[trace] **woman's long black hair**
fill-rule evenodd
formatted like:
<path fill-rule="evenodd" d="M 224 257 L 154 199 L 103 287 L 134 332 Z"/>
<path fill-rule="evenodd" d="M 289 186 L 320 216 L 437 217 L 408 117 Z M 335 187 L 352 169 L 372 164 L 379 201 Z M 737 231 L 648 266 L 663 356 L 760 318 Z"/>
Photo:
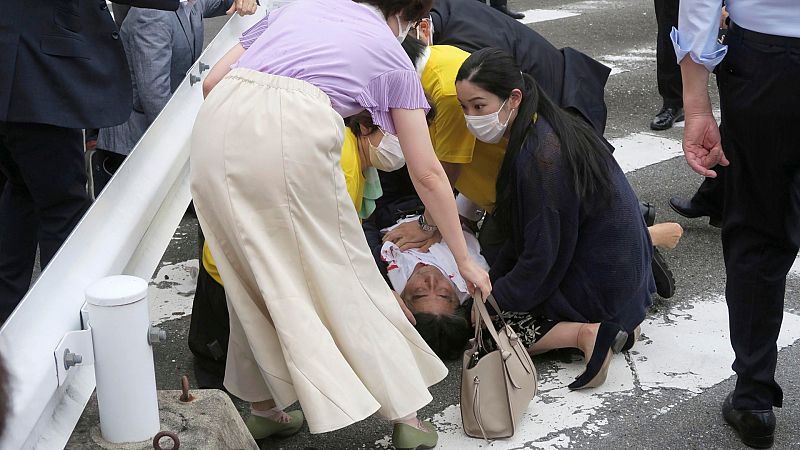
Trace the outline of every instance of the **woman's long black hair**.
<path fill-rule="evenodd" d="M 594 131 L 586 122 L 562 109 L 545 94 L 530 75 L 522 73 L 512 56 L 502 50 L 494 48 L 486 48 L 475 52 L 464 61 L 457 75 L 456 81 L 468 81 L 504 100 L 509 98 L 512 90 L 518 89 L 524 94 L 510 133 L 509 144 L 496 183 L 496 201 L 493 215 L 503 233 L 509 233 L 511 223 L 511 195 L 514 189 L 512 176 L 517 155 L 528 134 L 535 131 L 533 119 L 536 112 L 550 124 L 560 140 L 561 152 L 565 163 L 573 175 L 573 186 L 579 198 L 606 193 L 610 184 L 608 161 L 611 154 L 598 138 Z"/>

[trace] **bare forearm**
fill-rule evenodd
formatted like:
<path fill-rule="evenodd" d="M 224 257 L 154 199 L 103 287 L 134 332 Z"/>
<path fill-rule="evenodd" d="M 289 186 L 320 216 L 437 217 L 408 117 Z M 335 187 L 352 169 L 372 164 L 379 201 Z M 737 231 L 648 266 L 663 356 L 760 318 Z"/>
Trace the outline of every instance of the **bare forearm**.
<path fill-rule="evenodd" d="M 230 70 L 230 66 L 238 61 L 241 56 L 245 51 L 241 44 L 237 44 L 226 53 L 213 67 L 203 82 L 203 94 L 205 98 L 209 93 Z"/>
<path fill-rule="evenodd" d="M 446 176 L 443 171 L 438 177 L 428 176 L 418 180 L 412 173 L 411 178 L 419 195 L 426 207 L 425 216 L 430 223 L 435 223 L 457 262 L 467 258 L 468 254 L 453 194 Z"/>
<path fill-rule="evenodd" d="M 469 258 L 464 238 L 461 229 L 453 193 L 446 173 L 437 159 L 433 150 L 422 110 L 401 110 L 391 110 L 397 132 L 407 163 L 410 175 L 418 194 L 426 206 L 426 212 L 432 223 L 436 224 L 442 236 L 450 248 L 457 262 L 461 263 Z"/>
<path fill-rule="evenodd" d="M 680 63 L 683 85 L 683 90 L 684 108 L 687 119 L 699 115 L 711 115 L 711 105 L 708 90 L 709 72 L 704 66 L 693 61 L 688 54 Z"/>

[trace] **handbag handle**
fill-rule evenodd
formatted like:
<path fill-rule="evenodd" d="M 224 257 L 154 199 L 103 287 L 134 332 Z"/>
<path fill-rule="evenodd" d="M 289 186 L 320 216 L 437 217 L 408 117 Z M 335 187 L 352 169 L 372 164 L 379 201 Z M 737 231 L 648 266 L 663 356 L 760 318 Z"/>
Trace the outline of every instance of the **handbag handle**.
<path fill-rule="evenodd" d="M 498 349 L 502 350 L 502 355 L 504 360 L 510 355 L 510 351 L 502 347 L 502 344 L 498 334 L 491 320 L 491 318 L 483 302 L 482 293 L 477 289 L 474 296 L 475 300 L 472 307 L 477 309 L 479 313 L 478 318 L 475 325 L 476 329 L 476 339 L 481 328 L 481 322 L 485 323 L 486 327 L 496 344 Z M 487 299 L 496 311 L 500 314 L 500 309 L 494 298 L 490 295 Z"/>

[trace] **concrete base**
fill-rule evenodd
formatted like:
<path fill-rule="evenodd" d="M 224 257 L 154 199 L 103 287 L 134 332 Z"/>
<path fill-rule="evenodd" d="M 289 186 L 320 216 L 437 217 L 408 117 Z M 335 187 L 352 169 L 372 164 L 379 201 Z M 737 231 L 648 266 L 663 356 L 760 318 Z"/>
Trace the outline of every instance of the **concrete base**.
<path fill-rule="evenodd" d="M 228 396 L 220 390 L 193 390 L 194 401 L 186 403 L 180 401 L 181 390 L 163 390 L 158 392 L 158 398 L 161 426 L 161 430 L 175 432 L 180 440 L 181 449 L 215 450 L 222 449 L 250 449 L 255 450 L 259 448 L 246 428 L 238 412 Z M 99 424 L 99 414 L 96 395 L 92 395 L 83 414 L 67 444 L 66 449 L 95 450 L 104 449 L 153 450 L 152 439 L 136 443 L 116 444 L 105 441 L 102 437 Z M 168 437 L 159 442 L 166 449 L 171 448 L 172 442 Z"/>

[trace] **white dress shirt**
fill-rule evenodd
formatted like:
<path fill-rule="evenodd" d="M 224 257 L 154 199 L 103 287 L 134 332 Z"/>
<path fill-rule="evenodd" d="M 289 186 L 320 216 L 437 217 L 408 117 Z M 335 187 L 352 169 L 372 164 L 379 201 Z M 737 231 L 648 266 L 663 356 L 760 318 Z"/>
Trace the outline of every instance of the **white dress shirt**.
<path fill-rule="evenodd" d="M 678 29 L 673 28 L 671 36 L 678 62 L 682 61 L 688 53 L 697 64 L 703 64 L 710 72 L 723 59 L 727 51 L 727 46 L 719 44 L 717 40 L 722 4 L 721 0 L 680 0 Z M 726 5 L 731 21 L 745 29 L 771 35 L 800 38 L 800 0 L 727 0 Z"/>
<path fill-rule="evenodd" d="M 459 273 L 457 264 L 450 249 L 444 241 L 432 245 L 428 252 L 422 252 L 417 249 L 412 249 L 401 252 L 398 246 L 388 241 L 383 244 L 381 251 L 382 260 L 388 264 L 387 275 L 395 291 L 401 293 L 405 288 L 407 281 L 418 264 L 431 265 L 440 270 L 455 285 L 460 304 L 470 297 L 466 282 Z M 467 230 L 463 230 L 469 255 L 485 270 L 489 269 L 488 265 L 480 252 L 480 246 L 476 237 Z M 418 216 L 400 221 L 399 223 L 417 220 Z M 396 225 L 388 229 L 395 229 Z"/>

